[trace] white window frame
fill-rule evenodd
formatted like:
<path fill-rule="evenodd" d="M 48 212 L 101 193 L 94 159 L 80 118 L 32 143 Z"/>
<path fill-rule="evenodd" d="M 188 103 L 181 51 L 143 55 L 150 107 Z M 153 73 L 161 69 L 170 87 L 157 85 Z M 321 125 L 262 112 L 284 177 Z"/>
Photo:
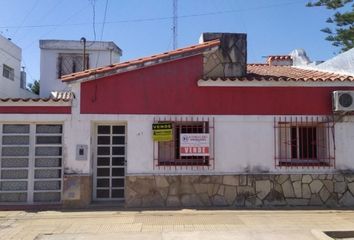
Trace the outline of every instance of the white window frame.
<path fill-rule="evenodd" d="M 14 81 L 14 74 L 15 76 L 14 70 L 13 68 L 5 64 L 3 64 L 3 74 L 2 72 L 3 77 L 4 77 L 13 81 Z M 9 72 L 8 73 L 8 76 L 6 76 L 7 74 L 5 74 L 5 72 Z"/>

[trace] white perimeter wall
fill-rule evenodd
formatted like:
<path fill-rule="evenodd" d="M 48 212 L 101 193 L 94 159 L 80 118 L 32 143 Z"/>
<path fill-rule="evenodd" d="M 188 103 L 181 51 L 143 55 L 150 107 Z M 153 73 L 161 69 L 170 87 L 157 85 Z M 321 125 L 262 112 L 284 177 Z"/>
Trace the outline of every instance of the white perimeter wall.
<path fill-rule="evenodd" d="M 215 169 L 205 170 L 189 170 L 183 169 L 171 170 L 154 168 L 153 157 L 152 124 L 155 116 L 149 115 L 75 115 L 71 115 L 41 115 L 0 114 L 1 123 L 28 122 L 45 123 L 47 122 L 64 123 L 64 164 L 66 173 L 88 174 L 92 173 L 94 142 L 94 125 L 100 123 L 125 124 L 127 128 L 127 175 L 162 174 L 225 174 L 248 173 L 317 173 L 332 172 L 340 170 L 354 170 L 354 117 L 346 117 L 343 121 L 335 124 L 336 158 L 336 169 L 320 168 L 300 168 L 296 169 L 275 168 L 274 159 L 274 135 L 273 116 L 210 116 L 215 118 Z M 89 145 L 88 160 L 75 160 L 76 144 Z"/>
<path fill-rule="evenodd" d="M 300 168 L 296 169 L 284 168 L 275 168 L 274 159 L 274 116 L 203 116 L 215 119 L 215 168 L 210 170 L 162 169 L 154 168 L 153 158 L 152 125 L 156 116 L 148 115 L 80 115 L 79 121 L 69 121 L 65 129 L 67 129 L 66 143 L 68 152 L 68 161 L 66 165 L 75 171 L 90 174 L 92 163 L 88 164 L 84 162 L 75 160 L 75 148 L 76 144 L 88 144 L 92 161 L 93 155 L 94 140 L 89 138 L 94 135 L 94 128 L 96 124 L 102 123 L 125 124 L 127 133 L 127 175 L 154 174 L 203 174 L 252 173 L 285 173 L 310 172 L 308 173 L 328 172 L 340 170 L 354 170 L 354 117 L 350 117 L 344 118 L 343 122 L 336 123 L 335 128 L 336 158 L 336 169 L 320 168 Z M 192 116 L 180 116 L 184 118 Z"/>

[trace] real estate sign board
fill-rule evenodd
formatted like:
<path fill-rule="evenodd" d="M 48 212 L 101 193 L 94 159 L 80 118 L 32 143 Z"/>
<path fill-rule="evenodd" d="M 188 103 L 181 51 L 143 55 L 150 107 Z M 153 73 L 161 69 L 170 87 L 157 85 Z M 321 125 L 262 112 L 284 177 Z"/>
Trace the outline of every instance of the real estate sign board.
<path fill-rule="evenodd" d="M 184 134 L 180 134 L 180 156 L 209 156 L 210 143 L 210 139 L 209 134 L 191 134 L 188 133 Z"/>
<path fill-rule="evenodd" d="M 172 141 L 173 138 L 172 123 L 156 123 L 152 125 L 153 135 L 153 140 L 156 141 L 160 142 L 165 141 Z"/>

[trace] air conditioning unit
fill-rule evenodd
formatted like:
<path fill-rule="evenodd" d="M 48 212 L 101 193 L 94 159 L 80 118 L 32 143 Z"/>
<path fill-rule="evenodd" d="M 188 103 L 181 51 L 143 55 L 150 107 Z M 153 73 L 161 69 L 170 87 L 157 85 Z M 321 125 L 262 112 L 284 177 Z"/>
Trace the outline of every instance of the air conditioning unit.
<path fill-rule="evenodd" d="M 333 94 L 333 111 L 336 112 L 347 112 L 354 111 L 354 91 L 334 91 Z"/>

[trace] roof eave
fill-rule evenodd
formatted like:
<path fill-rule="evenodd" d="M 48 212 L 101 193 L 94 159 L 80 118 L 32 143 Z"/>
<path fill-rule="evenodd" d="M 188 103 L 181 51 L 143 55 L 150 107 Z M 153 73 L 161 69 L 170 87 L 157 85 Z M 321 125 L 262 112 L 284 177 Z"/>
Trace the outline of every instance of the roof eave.
<path fill-rule="evenodd" d="M 163 61 L 156 63 L 149 64 L 149 62 L 146 62 L 143 66 L 131 68 L 127 67 L 128 68 L 118 68 L 118 69 L 107 72 L 99 73 L 100 72 L 95 72 L 85 77 L 80 77 L 66 81 L 62 81 L 69 84 L 79 82 L 85 82 L 98 79 L 99 78 L 108 77 L 114 75 L 143 69 L 153 66 L 155 66 L 172 62 L 180 60 L 199 55 L 204 54 L 202 53 L 196 53 L 198 54 L 189 55 L 185 57 L 180 57 L 180 58 Z"/>
<path fill-rule="evenodd" d="M 4 107 L 5 106 L 14 106 L 29 107 L 27 106 L 33 107 L 37 106 L 44 107 L 58 107 L 71 106 L 72 104 L 72 99 L 68 100 L 64 100 L 62 99 L 58 100 L 52 99 L 22 99 L 8 98 L 6 99 L 0 99 L 0 106 Z"/>
<path fill-rule="evenodd" d="M 121 63 L 115 65 L 111 65 L 106 67 L 102 67 L 73 74 L 67 75 L 61 78 L 62 82 L 66 82 L 69 83 L 75 81 L 86 81 L 104 77 L 125 72 L 132 71 L 140 69 L 165 63 L 179 60 L 198 55 L 214 51 L 219 47 L 220 41 L 216 40 L 201 46 L 196 45 L 188 48 L 179 49 L 172 51 L 135 60 Z M 110 67 L 112 69 L 106 69 Z"/>

